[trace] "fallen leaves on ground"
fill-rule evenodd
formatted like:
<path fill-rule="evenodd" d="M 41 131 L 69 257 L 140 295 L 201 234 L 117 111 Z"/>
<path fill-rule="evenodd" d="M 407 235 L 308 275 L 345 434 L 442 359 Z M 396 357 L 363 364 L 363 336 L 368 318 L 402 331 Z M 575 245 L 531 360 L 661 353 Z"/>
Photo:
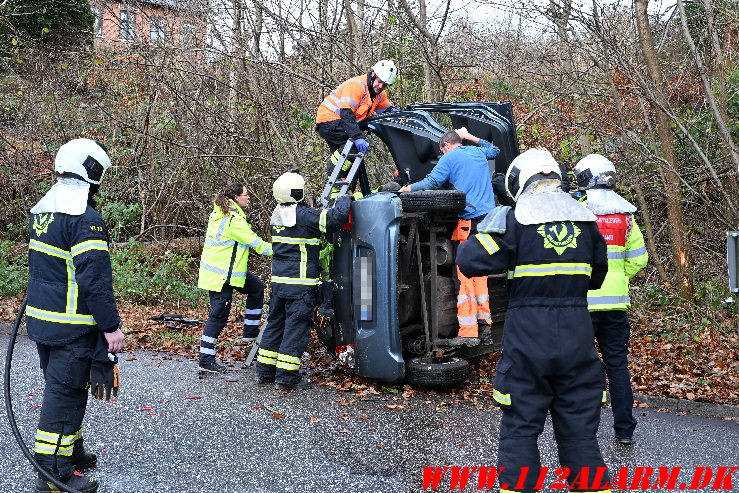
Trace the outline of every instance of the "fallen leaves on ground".
<path fill-rule="evenodd" d="M 739 405 L 739 342 L 734 319 L 727 319 L 726 326 L 688 335 L 675 330 L 675 321 L 667 317 L 651 317 L 647 320 L 632 320 L 632 334 L 630 346 L 630 369 L 635 392 L 658 396 L 724 404 Z M 120 308 L 127 340 L 127 351 L 142 349 L 158 353 L 162 359 L 186 358 L 196 362 L 204 324 L 192 325 L 150 320 L 165 313 L 182 315 L 185 319 L 204 320 L 208 314 L 203 310 L 142 306 L 123 303 Z M 355 393 L 355 398 L 341 398 L 337 403 L 342 406 L 353 405 L 359 400 L 379 399 L 391 401 L 384 408 L 401 413 L 420 390 L 407 385 L 386 385 L 355 375 L 330 357 L 313 335 L 307 351 L 312 355 L 305 363 L 315 384 Z M 472 376 L 463 386 L 447 391 L 423 389 L 424 395 L 436 399 L 424 401 L 441 411 L 449 403 L 465 403 L 483 409 L 493 409 L 492 392 L 498 352 L 483 358 L 472 367 Z M 220 337 L 217 348 L 218 358 L 226 364 L 242 366 L 252 346 L 241 344 L 242 324 L 233 315 Z M 0 323 L 13 323 L 22 298 L 0 298 Z M 125 362 L 136 358 L 130 356 L 121 358 Z"/>

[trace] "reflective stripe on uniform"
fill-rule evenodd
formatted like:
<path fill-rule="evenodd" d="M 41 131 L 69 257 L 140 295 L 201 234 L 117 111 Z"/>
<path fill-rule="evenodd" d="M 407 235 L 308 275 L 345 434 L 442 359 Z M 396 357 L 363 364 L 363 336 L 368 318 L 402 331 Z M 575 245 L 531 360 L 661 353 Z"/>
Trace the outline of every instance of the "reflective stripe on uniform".
<path fill-rule="evenodd" d="M 271 280 L 274 283 L 282 284 L 299 285 L 316 285 L 320 279 L 317 278 L 312 278 L 300 277 L 296 278 L 277 276 L 273 276 Z"/>
<path fill-rule="evenodd" d="M 220 240 L 206 239 L 204 243 L 205 246 L 233 246 L 235 242 L 234 240 Z"/>
<path fill-rule="evenodd" d="M 262 310 L 261 308 L 258 308 L 254 309 L 245 309 L 244 313 L 247 315 L 260 315 L 262 314 Z"/>
<path fill-rule="evenodd" d="M 299 275 L 300 278 L 307 278 L 308 256 L 306 245 L 302 244 L 299 247 L 300 254 Z"/>
<path fill-rule="evenodd" d="M 272 243 L 281 243 L 297 245 L 303 244 L 314 245 L 319 245 L 321 241 L 317 238 L 304 238 L 292 237 L 276 236 L 272 236 Z"/>
<path fill-rule="evenodd" d="M 319 219 L 319 229 L 320 231 L 325 233 L 327 231 L 326 228 L 327 216 L 328 210 L 324 209 L 320 212 Z"/>
<path fill-rule="evenodd" d="M 645 247 L 641 247 L 634 250 L 624 252 L 624 258 L 633 258 L 638 257 L 642 255 L 645 255 L 647 252 Z"/>
<path fill-rule="evenodd" d="M 300 369 L 301 360 L 299 357 L 278 353 L 277 357 L 276 366 L 278 368 L 291 371 L 296 371 Z"/>
<path fill-rule="evenodd" d="M 498 389 L 493 389 L 493 396 L 495 401 L 501 404 L 506 405 L 511 405 L 511 398 L 510 394 L 504 394 L 497 390 Z"/>
<path fill-rule="evenodd" d="M 109 251 L 108 245 L 106 241 L 102 240 L 88 240 L 75 245 L 71 247 L 71 254 L 73 257 L 81 254 L 88 251 L 93 250 Z"/>
<path fill-rule="evenodd" d="M 556 275 L 585 275 L 590 276 L 592 272 L 592 268 L 590 264 L 584 263 L 550 263 L 546 264 L 529 264 L 516 266 L 512 275 L 509 273 L 508 277 L 518 278 L 521 277 L 530 277 Z"/>
<path fill-rule="evenodd" d="M 592 306 L 603 305 L 610 305 L 626 303 L 629 304 L 630 302 L 630 298 L 627 294 L 627 296 L 588 296 L 588 305 Z"/>
<path fill-rule="evenodd" d="M 482 233 L 475 235 L 480 243 L 491 256 L 500 249 L 498 245 L 495 241 L 489 234 Z"/>
<path fill-rule="evenodd" d="M 460 326 L 462 325 L 469 326 L 467 325 L 472 325 L 477 323 L 477 316 L 476 314 L 472 316 L 457 316 L 458 322 Z"/>
<path fill-rule="evenodd" d="M 95 325 L 96 323 L 92 315 L 54 312 L 33 307 L 29 305 L 26 309 L 27 315 L 34 318 L 46 321 L 53 322 L 74 324 Z"/>
<path fill-rule="evenodd" d="M 208 271 L 225 276 L 229 275 L 228 274 L 226 270 L 207 264 L 201 260 L 200 267 L 202 269 Z"/>
<path fill-rule="evenodd" d="M 29 243 L 29 249 L 32 250 L 67 260 L 72 260 L 72 256 L 71 252 L 63 250 L 52 245 L 41 242 L 37 240 L 31 239 Z"/>
<path fill-rule="evenodd" d="M 202 335 L 201 340 L 207 343 L 213 344 L 217 343 L 217 338 Z"/>
<path fill-rule="evenodd" d="M 609 251 L 608 250 L 607 255 L 608 260 L 623 260 L 625 257 L 625 252 L 623 251 Z"/>
<path fill-rule="evenodd" d="M 607 395 L 606 391 L 603 391 L 602 394 L 602 403 L 608 402 L 607 401 Z"/>
<path fill-rule="evenodd" d="M 200 353 L 205 354 L 212 355 L 216 355 L 216 350 L 213 348 L 208 348 L 201 345 L 200 348 Z"/>
<path fill-rule="evenodd" d="M 259 348 L 257 359 L 258 362 L 263 364 L 275 366 L 278 353 L 273 351 L 268 350 L 261 348 Z"/>

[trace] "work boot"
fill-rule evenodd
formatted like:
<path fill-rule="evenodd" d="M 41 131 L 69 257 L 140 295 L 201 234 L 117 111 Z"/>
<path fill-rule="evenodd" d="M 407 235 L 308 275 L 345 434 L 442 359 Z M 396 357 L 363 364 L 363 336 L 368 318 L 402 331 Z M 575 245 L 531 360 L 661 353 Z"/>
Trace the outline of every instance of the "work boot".
<path fill-rule="evenodd" d="M 277 382 L 275 385 L 275 390 L 285 392 L 289 392 L 297 390 L 305 390 L 311 388 L 311 384 L 302 377 L 300 380 L 294 383 L 285 383 Z"/>
<path fill-rule="evenodd" d="M 270 385 L 275 383 L 275 377 L 271 376 L 257 375 L 256 380 L 256 385 L 262 387 Z"/>
<path fill-rule="evenodd" d="M 74 454 L 73 459 L 74 468 L 78 471 L 82 472 L 89 469 L 97 467 L 97 458 L 96 454 L 89 452 L 83 451 L 80 455 Z"/>
<path fill-rule="evenodd" d="M 84 438 L 82 437 L 75 441 L 72 457 L 72 462 L 76 470 L 82 472 L 88 469 L 97 467 L 97 458 L 96 454 L 87 452 L 84 446 Z"/>
<path fill-rule="evenodd" d="M 464 346 L 471 347 L 477 346 L 480 342 L 480 339 L 476 337 L 462 337 L 458 336 L 451 339 L 440 339 L 437 344 L 438 346 L 443 347 L 460 347 Z"/>
<path fill-rule="evenodd" d="M 216 362 L 216 361 L 210 362 L 199 362 L 199 369 L 201 373 L 223 373 L 227 371 L 227 367 Z"/>
<path fill-rule="evenodd" d="M 488 345 L 494 342 L 492 334 L 492 330 L 489 325 L 485 324 L 479 331 L 479 335 L 480 343 L 484 345 Z"/>
<path fill-rule="evenodd" d="M 620 437 L 616 436 L 616 440 L 619 444 L 629 446 L 634 444 L 634 440 L 633 437 Z"/>
<path fill-rule="evenodd" d="M 95 477 L 87 476 L 75 471 L 69 478 L 60 481 L 71 489 L 79 491 L 81 493 L 92 493 L 98 490 L 99 484 Z M 40 473 L 37 477 L 34 493 L 53 493 L 67 490 L 61 490 L 52 482 L 46 480 Z"/>

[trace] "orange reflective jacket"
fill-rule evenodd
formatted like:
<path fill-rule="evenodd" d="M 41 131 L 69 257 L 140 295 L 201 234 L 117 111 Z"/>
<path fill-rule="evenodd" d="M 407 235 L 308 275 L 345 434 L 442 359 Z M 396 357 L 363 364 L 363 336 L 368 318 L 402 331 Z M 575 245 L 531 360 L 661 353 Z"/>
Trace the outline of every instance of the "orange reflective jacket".
<path fill-rule="evenodd" d="M 340 109 L 351 109 L 357 120 L 363 120 L 377 111 L 386 108 L 391 105 L 390 101 L 384 91 L 377 95 L 373 102 L 370 96 L 369 88 L 367 82 L 367 74 L 357 76 L 347 80 L 340 85 L 329 94 L 318 107 L 316 118 L 316 124 L 340 119 Z"/>

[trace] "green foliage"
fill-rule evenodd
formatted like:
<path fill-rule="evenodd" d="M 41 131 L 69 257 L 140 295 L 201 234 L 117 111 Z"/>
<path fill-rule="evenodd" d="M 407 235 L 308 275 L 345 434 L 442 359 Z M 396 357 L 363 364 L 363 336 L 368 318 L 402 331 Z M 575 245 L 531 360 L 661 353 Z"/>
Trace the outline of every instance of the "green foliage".
<path fill-rule="evenodd" d="M 154 305 L 164 303 L 171 303 L 178 304 L 183 302 L 194 307 L 200 303 L 203 292 L 197 288 L 197 260 L 168 251 L 159 256 L 152 255 L 144 249 L 142 244 L 130 241 L 128 247 L 112 252 L 114 290 L 118 298 L 131 302 Z"/>
<path fill-rule="evenodd" d="M 122 241 L 133 234 L 133 229 L 140 223 L 142 212 L 142 208 L 141 204 L 126 204 L 118 202 L 111 202 L 104 205 L 101 212 L 104 219 L 109 229 L 109 233 L 112 241 L 117 242 Z"/>
<path fill-rule="evenodd" d="M 8 0 L 0 5 L 0 56 L 17 56 L 19 48 L 36 44 L 49 48 L 62 49 L 71 49 L 92 44 L 94 18 L 88 0 Z"/>
<path fill-rule="evenodd" d="M 25 291 L 28 280 L 28 273 L 26 249 L 24 248 L 19 249 L 17 244 L 10 241 L 0 240 L 0 296 L 14 296 Z"/>

